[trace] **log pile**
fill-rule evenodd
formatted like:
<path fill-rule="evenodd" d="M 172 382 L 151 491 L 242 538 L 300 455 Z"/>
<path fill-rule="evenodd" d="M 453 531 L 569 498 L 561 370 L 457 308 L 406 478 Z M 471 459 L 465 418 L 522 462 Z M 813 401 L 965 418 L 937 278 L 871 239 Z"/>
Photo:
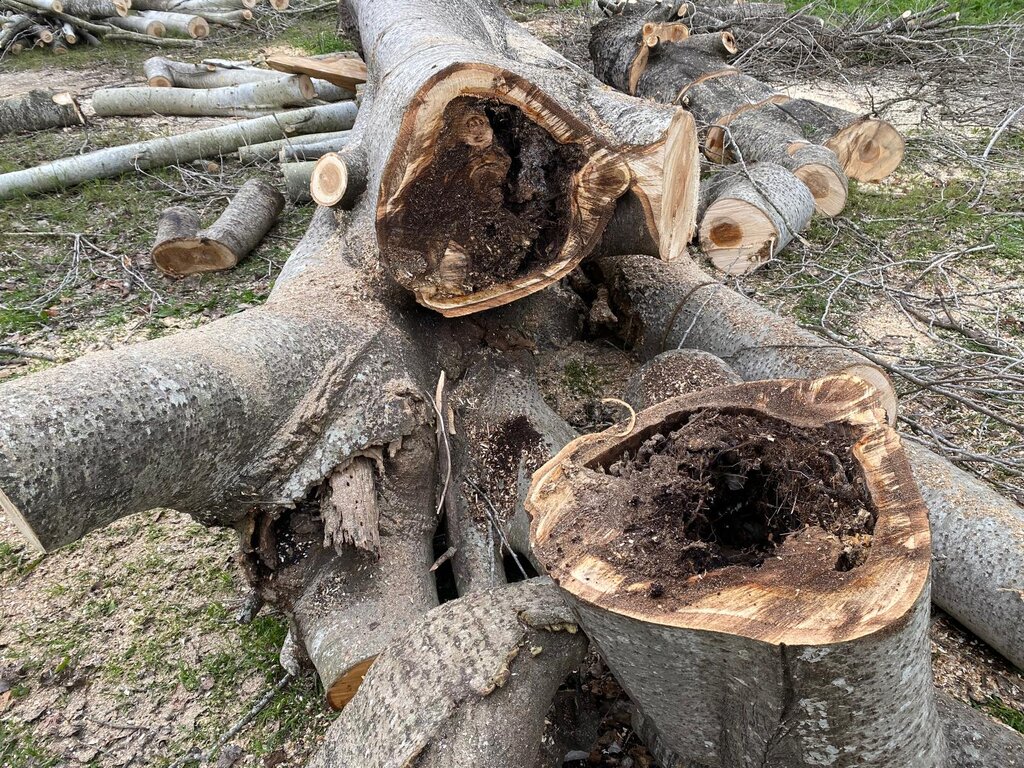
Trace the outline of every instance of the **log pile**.
<path fill-rule="evenodd" d="M 651 100 L 682 105 L 694 115 L 701 134 L 701 152 L 713 165 L 733 164 L 727 172 L 715 174 L 702 189 L 700 244 L 713 263 L 728 274 L 743 274 L 761 266 L 810 224 L 812 210 L 824 216 L 839 216 L 847 199 L 847 178 L 875 182 L 890 174 L 903 158 L 904 140 L 890 124 L 873 116 L 860 116 L 821 102 L 790 98 L 728 63 L 741 49 L 730 25 L 713 23 L 690 5 L 638 0 L 630 3 L 601 3 L 609 17 L 594 25 L 590 45 L 596 75 L 611 86 Z M 760 18 L 778 13 L 777 6 L 756 3 L 710 9 L 733 19 Z M 659 36 L 647 32 L 656 25 L 663 31 Z"/>
<path fill-rule="evenodd" d="M 47 47 L 56 54 L 66 53 L 70 45 L 98 45 L 104 39 L 131 41 L 161 47 L 191 47 L 210 34 L 211 25 L 237 28 L 253 21 L 256 13 L 271 13 L 288 8 L 288 0 L 269 0 L 268 5 L 257 7 L 257 0 L 0 0 L 0 56 L 17 55 L 32 47 Z"/>
<path fill-rule="evenodd" d="M 311 193 L 321 204 L 265 304 L 188 331 L 56 366 L 0 385 L 0 507 L 34 546 L 48 552 L 136 512 L 166 506 L 238 532 L 243 570 L 260 599 L 285 611 L 291 625 L 281 664 L 317 670 L 327 704 L 340 710 L 310 767 L 560 766 L 554 694 L 592 644 L 616 674 L 635 707 L 635 728 L 664 766 L 963 768 L 1024 765 L 1024 739 L 935 692 L 926 627 L 932 599 L 1016 664 L 1023 661 L 1024 510 L 894 432 L 897 396 L 882 368 L 783 319 L 703 272 L 685 250 L 696 229 L 701 142 L 691 112 L 610 88 L 542 44 L 487 0 L 344 0 L 342 18 L 359 40 L 370 69 L 358 113 L 342 134 L 282 147 L 281 120 L 324 134 L 349 102 L 310 107 L 212 129 L 203 138 L 116 156 L 154 163 L 179 149 L 198 157 L 249 141 L 255 157 L 279 155 L 312 165 Z M 541 367 L 573 344 L 594 352 L 609 340 L 628 349 L 640 368 L 626 389 L 632 416 L 602 432 L 578 436 L 540 394 Z M 257 181 L 208 230 L 185 208 L 165 211 L 156 245 L 179 275 L 189 262 L 240 258 L 281 202 Z M 721 42 L 658 25 L 631 35 L 620 64 L 645 45 L 648 70 L 669 45 L 721 47 Z M 95 157 L 0 181 L 0 191 L 53 188 L 83 177 Z M 242 88 L 199 70 L 153 64 L 151 90 L 176 90 L 192 78 L 216 88 Z M 791 166 L 765 160 L 768 175 L 722 179 L 731 200 L 745 180 L 766 188 L 800 181 Z M 817 204 L 808 184 L 787 195 L 803 214 L 772 225 L 796 230 Z M 346 74 L 320 66 L 288 75 L 303 83 Z M 457 595 L 442 604 L 437 574 L 446 567 Z"/>

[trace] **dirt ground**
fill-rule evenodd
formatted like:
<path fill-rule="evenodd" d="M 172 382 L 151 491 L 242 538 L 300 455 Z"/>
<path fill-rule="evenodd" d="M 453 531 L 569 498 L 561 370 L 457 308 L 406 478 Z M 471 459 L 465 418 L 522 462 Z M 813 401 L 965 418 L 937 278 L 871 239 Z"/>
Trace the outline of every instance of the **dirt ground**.
<path fill-rule="evenodd" d="M 119 522 L 45 558 L 28 551 L 9 521 L 0 516 L 0 768 L 217 765 L 224 766 L 301 766 L 333 719 L 314 675 L 305 674 L 274 693 L 283 673 L 276 658 L 287 627 L 282 617 L 269 612 L 242 626 L 235 618 L 246 597 L 233 532 L 210 530 L 173 511 L 156 511 Z M 895 368 L 922 376 L 954 379 L 959 390 L 1015 419 L 1024 419 L 1024 398 L 1012 384 L 1024 327 L 1024 211 L 1024 133 L 1011 126 L 983 164 L 976 162 L 992 134 L 992 125 L 947 125 L 924 99 L 893 105 L 892 117 L 910 137 L 905 165 L 880 185 L 853 185 L 847 210 L 838 220 L 822 220 L 761 272 L 735 282 L 738 288 L 810 327 L 841 332 L 846 343 L 871 347 Z M 157 213 L 167 205 L 188 201 L 209 219 L 246 178 L 280 178 L 274 165 L 241 167 L 236 159 L 222 159 L 88 184 L 78 189 L 0 204 L 0 344 L 34 356 L 0 356 L 0 381 L 81 356 L 201 324 L 262 302 L 313 211 L 307 206 L 290 206 L 261 248 L 231 272 L 171 282 L 158 274 L 147 257 Z M 901 427 L 942 448 L 1006 492 L 1020 494 L 1024 453 L 1018 433 L 897 374 L 905 420 Z M 1008 724 L 1024 730 L 1024 677 L 942 613 L 936 610 L 931 631 L 937 685 Z M 606 345 L 570 347 L 546 362 L 541 380 L 548 401 L 578 430 L 599 430 L 622 415 L 601 398 L 620 397 L 635 362 L 627 351 Z M 56 59 L 41 51 L 0 63 L 0 94 L 59 85 L 85 97 L 98 87 L 142 81 L 141 62 L 153 51 L 123 46 L 104 47 Z M 0 172 L 87 150 L 219 122 L 156 118 L 94 120 L 87 128 L 0 139 Z M 327 12 L 261 22 L 257 32 L 216 34 L 203 50 L 181 58 L 245 58 L 281 48 L 316 53 L 347 47 L 333 34 L 333 13 Z M 580 2 L 558 10 L 510 2 L 515 17 L 570 58 L 585 65 L 588 18 Z M 782 86 L 837 93 L 864 110 L 881 95 L 909 91 L 913 72 L 854 72 L 842 83 L 779 81 Z M 979 340 L 922 320 L 899 301 L 908 287 L 956 299 L 951 316 L 999 343 L 1002 357 L 994 363 Z M 590 765 L 644 765 L 619 709 L 612 707 L 614 726 L 602 734 Z M 218 742 L 268 692 L 272 702 L 220 749 Z M 585 682 L 610 700 L 620 695 L 600 669 Z M 982 369 L 990 383 L 982 387 L 963 372 Z M 979 204 L 971 206 L 983 174 L 987 179 Z"/>

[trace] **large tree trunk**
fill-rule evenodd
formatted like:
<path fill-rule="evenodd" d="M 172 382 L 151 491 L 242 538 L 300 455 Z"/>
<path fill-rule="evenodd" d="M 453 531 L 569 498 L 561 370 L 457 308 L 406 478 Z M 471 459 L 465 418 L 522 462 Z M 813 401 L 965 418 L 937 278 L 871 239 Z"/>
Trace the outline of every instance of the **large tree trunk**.
<path fill-rule="evenodd" d="M 654 723 L 668 748 L 697 765 L 792 767 L 823 765 L 934 768 L 942 764 L 945 751 L 933 693 L 928 635 L 930 550 L 927 514 L 897 436 L 886 424 L 874 390 L 864 380 L 834 377 L 809 381 L 752 382 L 679 397 L 641 412 L 625 434 L 620 426 L 575 440 L 536 474 L 527 501 L 534 552 L 577 607 L 583 626 L 639 709 Z M 636 496 L 637 482 L 615 467 L 652 449 L 649 468 L 657 467 L 653 442 L 695 423 L 694 416 L 709 413 L 762 413 L 762 432 L 734 432 L 712 446 L 717 457 L 698 470 L 711 493 L 703 529 L 694 521 L 692 543 L 679 545 L 672 530 L 639 527 L 647 497 Z M 815 451 L 828 426 L 843 433 L 832 446 L 846 445 L 867 491 L 859 515 L 873 516 L 873 522 L 851 538 L 839 538 L 846 525 L 825 529 L 822 518 L 775 523 L 786 514 L 773 501 L 811 506 L 831 488 L 847 493 L 834 477 L 843 454 L 827 453 L 834 465 L 795 455 L 794 429 L 814 431 Z M 741 565 L 723 548 L 724 564 L 708 561 L 686 580 L 670 571 L 651 576 L 642 560 L 657 557 L 641 543 L 638 562 L 607 543 L 649 538 L 655 547 L 685 548 L 722 540 L 735 549 L 762 538 L 766 548 L 759 567 Z M 786 458 L 810 478 L 801 491 L 767 450 L 757 469 L 743 469 L 742 446 L 759 441 L 786 442 Z M 681 437 L 688 455 L 698 456 L 698 432 Z M 665 486 L 663 498 L 672 504 L 672 486 Z"/>
<path fill-rule="evenodd" d="M 390 274 L 422 303 L 451 317 L 501 305 L 539 290 L 564 276 L 602 243 L 621 197 L 639 199 L 644 214 L 630 251 L 649 250 L 669 258 L 682 252 L 694 229 L 697 169 L 692 120 L 679 110 L 636 102 L 601 88 L 594 79 L 535 40 L 491 4 L 471 5 L 422 1 L 430 22 L 404 26 L 400 35 L 393 24 L 396 2 L 351 2 L 367 51 L 370 71 L 389 65 L 389 99 L 374 99 L 372 121 L 387 127 L 368 147 L 369 167 L 380 174 L 377 231 L 382 259 Z M 523 168 L 516 178 L 507 176 L 514 160 Z"/>
<path fill-rule="evenodd" d="M 621 331 L 641 356 L 647 360 L 670 348 L 700 348 L 722 359 L 746 381 L 782 377 L 816 378 L 831 372 L 844 372 L 868 380 L 880 393 L 890 420 L 895 418 L 896 397 L 884 373 L 858 355 L 828 343 L 712 279 L 688 259 L 666 264 L 633 257 L 600 260 L 598 267 L 611 286 L 615 311 L 628 319 Z M 938 605 L 982 637 L 998 652 L 1021 667 L 1024 602 L 1019 596 L 1024 543 L 1024 509 L 927 449 L 908 442 L 907 451 L 929 512 L 935 545 L 933 597 Z"/>

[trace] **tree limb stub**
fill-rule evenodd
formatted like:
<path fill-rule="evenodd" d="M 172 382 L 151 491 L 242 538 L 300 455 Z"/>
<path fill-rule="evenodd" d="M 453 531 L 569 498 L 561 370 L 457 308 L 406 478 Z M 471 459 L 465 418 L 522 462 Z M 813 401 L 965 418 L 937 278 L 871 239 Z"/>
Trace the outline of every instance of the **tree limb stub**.
<path fill-rule="evenodd" d="M 656 724 L 668 747 L 694 763 L 714 765 L 813 766 L 847 753 L 866 766 L 940 766 L 945 750 L 934 700 L 928 639 L 930 547 L 927 515 L 896 434 L 887 426 L 874 389 L 860 379 L 832 377 L 820 380 L 751 382 L 670 399 L 639 414 L 634 432 L 625 436 L 616 428 L 575 440 L 536 474 L 527 500 L 534 550 L 551 575 L 575 602 L 582 624 L 638 707 Z M 630 471 L 654 479 L 660 450 L 682 450 L 680 461 L 696 461 L 702 425 L 722 413 L 726 432 L 739 414 L 761 414 L 758 428 L 717 438 L 709 471 L 714 494 L 704 522 L 688 536 L 698 569 L 688 577 L 648 565 L 647 541 L 676 550 L 668 528 L 637 528 L 646 501 L 630 497 Z M 769 457 L 748 475 L 741 447 L 751 441 L 783 442 L 786 458 L 793 459 L 800 430 L 813 430 L 810 453 L 820 451 L 825 431 L 837 437 L 827 452 L 801 466 L 804 473 L 821 473 L 822 483 L 811 481 L 800 492 Z M 866 494 L 846 508 L 864 525 L 813 515 L 800 522 L 781 522 L 789 496 L 795 511 L 814 507 L 814 496 L 862 483 Z M 835 486 L 829 478 L 847 453 L 856 468 Z M 766 547 L 760 567 L 734 553 Z M 714 462 L 722 460 L 732 468 L 717 476 Z"/>

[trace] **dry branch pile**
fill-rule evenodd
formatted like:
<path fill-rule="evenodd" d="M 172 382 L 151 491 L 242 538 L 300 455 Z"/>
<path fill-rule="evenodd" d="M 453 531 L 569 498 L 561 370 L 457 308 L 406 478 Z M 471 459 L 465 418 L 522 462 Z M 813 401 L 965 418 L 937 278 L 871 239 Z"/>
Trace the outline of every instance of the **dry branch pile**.
<path fill-rule="evenodd" d="M 774 247 L 830 202 L 797 160 L 805 151 L 838 178 L 893 159 L 884 124 L 782 99 L 729 68 L 693 70 L 731 47 L 660 20 L 626 14 L 601 23 L 611 42 L 593 49 L 604 84 L 539 42 L 489 1 L 345 0 L 341 18 L 365 55 L 367 87 L 348 131 L 301 146 L 281 146 L 279 122 L 339 116 L 346 102 L 249 120 L 117 158 L 151 162 L 184 149 L 197 157 L 261 137 L 257 158 L 279 152 L 312 170 L 310 193 L 321 205 L 263 305 L 189 331 L 45 370 L 0 386 L 0 507 L 34 546 L 48 551 L 138 511 L 168 506 L 238 532 L 243 568 L 258 597 L 291 619 L 281 664 L 316 668 L 329 704 L 341 711 L 310 767 L 553 766 L 594 727 L 585 708 L 551 709 L 558 689 L 592 644 L 630 695 L 634 728 L 664 766 L 975 768 L 1024 765 L 1024 739 L 943 698 L 934 689 L 927 629 L 932 599 L 1018 666 L 1024 653 L 1024 511 L 937 455 L 904 442 L 895 430 L 897 394 L 879 363 L 811 334 L 709 276 L 686 253 L 701 209 L 710 235 L 748 237 L 750 210 L 770 204 Z M 630 418 L 600 433 L 579 436 L 541 395 L 539 367 L 572 344 L 595 350 L 611 340 L 645 363 L 628 386 Z M 185 208 L 164 212 L 154 256 L 177 274 L 241 258 L 282 206 L 278 193 L 253 181 L 208 230 Z M 716 202 L 698 201 L 699 154 L 743 153 L 740 119 L 765 160 L 705 186 Z M 0 178 L 0 196 L 87 179 L 84 157 Z M 192 82 L 236 90 L 227 74 L 157 62 L 147 72 L 154 93 Z M 286 62 L 293 87 L 321 77 L 344 89 L 353 63 Z M 698 113 L 738 135 L 711 150 Z M 445 569 L 457 595 L 442 605 L 437 574 Z M 648 84 L 671 87 L 672 98 L 640 99 Z M 803 111 L 794 124 L 774 109 L 788 107 Z"/>

